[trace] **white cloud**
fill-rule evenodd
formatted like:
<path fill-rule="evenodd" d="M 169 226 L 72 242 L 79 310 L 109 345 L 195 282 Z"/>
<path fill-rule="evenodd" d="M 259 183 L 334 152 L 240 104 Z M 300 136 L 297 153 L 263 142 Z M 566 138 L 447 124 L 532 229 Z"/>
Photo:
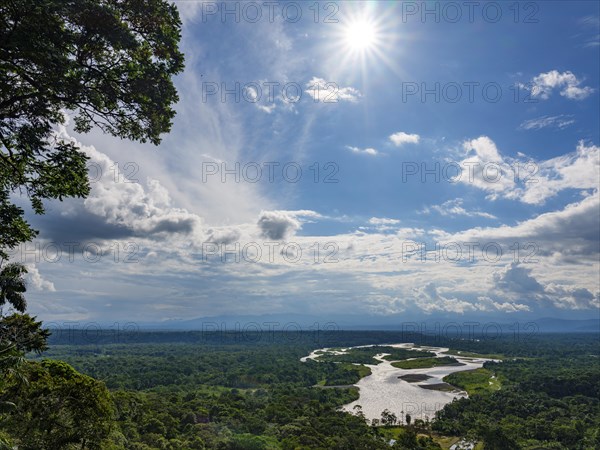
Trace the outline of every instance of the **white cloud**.
<path fill-rule="evenodd" d="M 316 218 L 321 217 L 317 212 L 304 210 L 294 211 L 274 210 L 276 211 L 262 211 L 257 222 L 262 237 L 276 241 L 288 239 L 295 234 L 295 232 L 301 228 L 302 222 L 299 218 Z"/>
<path fill-rule="evenodd" d="M 563 115 L 559 115 L 557 116 L 544 116 L 532 119 L 527 120 L 521 123 L 518 129 L 529 130 L 534 130 L 553 127 L 563 129 L 576 122 L 571 116 Z"/>
<path fill-rule="evenodd" d="M 214 243 L 219 245 L 222 244 L 227 245 L 235 242 L 239 240 L 241 236 L 240 230 L 233 228 L 225 228 L 221 229 L 210 229 L 206 230 L 207 237 L 206 242 Z"/>
<path fill-rule="evenodd" d="M 368 148 L 362 149 L 358 147 L 350 146 L 346 146 L 346 148 L 354 153 L 360 154 L 364 154 L 372 156 L 377 156 L 379 153 L 376 149 L 372 148 Z"/>
<path fill-rule="evenodd" d="M 400 220 L 396 219 L 386 218 L 381 218 L 373 217 L 369 219 L 369 224 L 376 225 L 395 225 L 400 223 Z"/>
<path fill-rule="evenodd" d="M 481 136 L 479 138 L 463 142 L 463 148 L 471 155 L 459 162 L 462 171 L 459 181 L 466 184 L 471 185 L 488 192 L 490 199 L 495 199 L 500 196 L 506 196 L 506 192 L 512 192 L 515 188 L 514 174 L 510 165 L 501 156 L 494 142 L 488 136 Z"/>
<path fill-rule="evenodd" d="M 575 152 L 544 161 L 540 161 L 503 157 L 492 140 L 487 135 L 464 142 L 463 147 L 471 155 L 459 162 L 462 172 L 458 181 L 479 188 L 489 193 L 488 198 L 494 200 L 501 197 L 517 200 L 529 204 L 541 204 L 565 189 L 592 190 L 598 187 L 598 175 L 600 168 L 600 147 L 579 142 Z"/>
<path fill-rule="evenodd" d="M 496 288 L 504 291 L 508 291 L 522 295 L 533 295 L 541 293 L 545 290 L 543 287 L 535 278 L 531 276 L 532 269 L 522 266 L 517 263 L 513 262 L 502 271 L 494 274 L 494 280 Z"/>
<path fill-rule="evenodd" d="M 399 225 L 401 221 L 397 219 L 385 218 L 371 217 L 368 222 L 371 226 L 367 227 L 359 227 L 359 229 L 364 230 L 375 230 L 378 232 L 391 231 L 389 230 L 399 231 Z"/>
<path fill-rule="evenodd" d="M 477 211 L 470 211 L 466 210 L 463 206 L 463 199 L 459 198 L 453 200 L 449 200 L 440 205 L 433 205 L 424 209 L 423 213 L 428 213 L 432 210 L 437 212 L 443 216 L 458 216 L 477 217 L 481 217 L 491 219 L 496 219 L 496 216 L 488 213 Z"/>
<path fill-rule="evenodd" d="M 85 200 L 83 204 L 88 211 L 102 218 L 111 224 L 123 226 L 128 228 L 139 234 L 170 233 L 192 234 L 200 231 L 201 221 L 200 217 L 181 208 L 175 208 L 171 206 L 171 201 L 168 191 L 162 186 L 158 180 L 147 178 L 146 187 L 137 182 L 127 182 L 125 176 L 119 169 L 115 169 L 115 163 L 106 155 L 98 151 L 93 147 L 82 147 L 90 158 L 90 164 L 94 164 L 98 169 L 100 176 L 91 183 L 92 188 L 90 194 Z"/>
<path fill-rule="evenodd" d="M 417 134 L 410 134 L 403 132 L 397 132 L 389 136 L 389 140 L 396 146 L 399 147 L 403 145 L 408 143 L 417 144 L 420 140 L 420 136 Z"/>
<path fill-rule="evenodd" d="M 521 312 L 524 311 L 526 312 L 532 310 L 529 306 L 525 304 L 516 303 L 512 302 L 499 302 L 487 296 L 478 297 L 478 301 L 476 304 L 479 309 L 483 311 L 491 311 L 495 310 L 500 311 L 507 313 Z"/>
<path fill-rule="evenodd" d="M 47 291 L 54 292 L 56 291 L 54 283 L 43 278 L 38 269 L 34 264 L 27 264 L 27 281 L 29 285 L 33 286 L 35 290 L 40 291 Z"/>
<path fill-rule="evenodd" d="M 532 269 L 523 266 L 513 262 L 502 271 L 494 274 L 495 291 L 499 295 L 516 299 L 532 299 L 537 302 L 544 302 L 560 309 L 587 309 L 598 308 L 599 304 L 598 295 L 594 295 L 590 290 L 582 287 L 561 285 L 556 283 L 550 283 L 546 286 L 542 285 L 532 274 Z"/>
<path fill-rule="evenodd" d="M 359 90 L 352 87 L 339 87 L 336 83 L 330 82 L 318 77 L 313 77 L 306 85 L 306 93 L 315 100 L 324 103 L 337 103 L 341 101 L 356 102 L 362 96 Z"/>
<path fill-rule="evenodd" d="M 460 314 L 479 309 L 477 306 L 468 301 L 454 297 L 449 297 L 439 292 L 439 289 L 432 281 L 423 287 L 413 289 L 417 305 L 418 305 L 420 309 L 427 313 L 438 311 L 450 312 Z"/>
<path fill-rule="evenodd" d="M 598 188 L 598 184 L 600 169 L 600 146 L 586 145 L 583 141 L 579 141 L 575 152 L 537 163 L 537 171 L 523 189 L 519 191 L 519 197 L 523 202 L 533 204 L 541 204 L 547 199 L 566 189 L 592 190 Z"/>
<path fill-rule="evenodd" d="M 586 197 L 580 201 L 567 205 L 563 210 L 547 212 L 530 219 L 520 222 L 513 226 L 504 225 L 497 227 L 478 227 L 454 234 L 448 234 L 442 237 L 446 241 L 471 242 L 498 242 L 510 245 L 515 242 L 532 242 L 538 247 L 538 256 L 541 251 L 546 255 L 559 252 L 563 255 L 575 255 L 581 257 L 588 255 L 597 255 L 600 225 L 600 196 L 597 190 L 595 193 Z"/>
<path fill-rule="evenodd" d="M 549 98 L 554 89 L 560 89 L 560 95 L 573 100 L 583 100 L 593 93 L 594 89 L 588 86 L 581 87 L 582 80 L 579 80 L 572 72 L 568 71 L 560 73 L 556 70 L 552 70 L 548 72 L 540 74 L 532 79 L 530 88 L 533 97 L 538 97 L 545 100 Z"/>

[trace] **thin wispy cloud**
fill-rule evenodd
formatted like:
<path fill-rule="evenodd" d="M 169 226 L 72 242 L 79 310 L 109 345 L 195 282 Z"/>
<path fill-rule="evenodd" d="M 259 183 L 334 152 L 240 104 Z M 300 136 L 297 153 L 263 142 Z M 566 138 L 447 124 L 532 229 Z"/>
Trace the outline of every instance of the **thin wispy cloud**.
<path fill-rule="evenodd" d="M 575 119 L 573 119 L 573 116 L 567 115 L 559 115 L 557 116 L 542 116 L 537 118 L 531 119 L 525 121 L 520 124 L 519 129 L 526 130 L 537 130 L 545 128 L 554 128 L 563 129 L 575 123 Z"/>
<path fill-rule="evenodd" d="M 480 217 L 490 219 L 497 219 L 497 217 L 488 213 L 475 210 L 469 211 L 463 207 L 463 199 L 458 198 L 453 200 L 449 200 L 439 205 L 433 205 L 424 209 L 422 213 L 430 213 L 434 211 L 443 216 L 449 216 L 454 217 L 458 216 L 473 217 Z"/>

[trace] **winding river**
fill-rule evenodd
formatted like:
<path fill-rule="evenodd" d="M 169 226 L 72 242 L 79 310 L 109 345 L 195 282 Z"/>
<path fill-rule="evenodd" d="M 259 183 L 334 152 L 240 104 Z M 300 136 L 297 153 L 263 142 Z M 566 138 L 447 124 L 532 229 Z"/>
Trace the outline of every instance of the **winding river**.
<path fill-rule="evenodd" d="M 445 366 L 417 369 L 402 369 L 391 366 L 391 362 L 383 359 L 386 354 L 382 353 L 374 357 L 382 363 L 375 365 L 366 365 L 371 369 L 372 374 L 361 379 L 355 386 L 359 388 L 359 399 L 342 407 L 345 411 L 356 413 L 355 406 L 360 404 L 364 416 L 369 420 L 380 419 L 382 411 L 386 409 L 395 414 L 401 422 L 408 413 L 414 419 L 432 419 L 436 411 L 440 410 L 448 403 L 452 402 L 455 398 L 466 397 L 468 393 L 458 390 L 454 390 L 450 392 L 419 387 L 425 385 L 434 385 L 443 383 L 442 378 L 451 373 L 479 368 L 489 359 L 452 356 L 464 365 Z M 443 354 L 449 348 L 435 347 L 416 347 L 410 342 L 400 344 L 380 344 L 386 346 L 429 351 L 439 356 L 449 356 Z M 422 374 L 431 377 L 425 380 L 411 383 L 398 377 L 408 374 Z M 304 362 L 309 359 L 318 361 L 318 357 L 321 352 L 332 352 L 325 348 L 314 351 L 309 355 L 300 360 Z M 359 346 L 345 348 L 338 352 L 344 353 L 351 348 L 366 347 L 370 346 Z"/>

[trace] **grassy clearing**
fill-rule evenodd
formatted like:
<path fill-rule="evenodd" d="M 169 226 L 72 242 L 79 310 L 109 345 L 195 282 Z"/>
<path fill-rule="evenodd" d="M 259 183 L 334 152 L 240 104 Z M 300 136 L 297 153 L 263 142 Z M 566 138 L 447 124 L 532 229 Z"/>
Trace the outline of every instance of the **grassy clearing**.
<path fill-rule="evenodd" d="M 443 449 L 448 449 L 453 445 L 460 441 L 461 438 L 457 437 L 441 436 L 435 436 L 434 434 L 433 438 L 435 442 L 439 444 L 442 448 Z"/>
<path fill-rule="evenodd" d="M 467 391 L 468 394 L 471 395 L 483 392 L 499 390 L 501 387 L 501 379 L 495 377 L 493 372 L 485 368 L 479 368 L 473 370 L 457 372 L 451 374 L 443 378 L 444 381 Z"/>

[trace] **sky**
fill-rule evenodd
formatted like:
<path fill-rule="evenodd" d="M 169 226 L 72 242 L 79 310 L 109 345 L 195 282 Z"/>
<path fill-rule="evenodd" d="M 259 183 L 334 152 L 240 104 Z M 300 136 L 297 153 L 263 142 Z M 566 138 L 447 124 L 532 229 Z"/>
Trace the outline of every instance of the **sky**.
<path fill-rule="evenodd" d="M 600 256 L 599 3 L 590 1 L 490 2 L 179 2 L 186 69 L 174 80 L 180 96 L 173 128 L 158 147 L 121 140 L 94 131 L 80 136 L 68 123 L 56 132 L 79 143 L 90 158 L 91 196 L 48 203 L 48 214 L 28 218 L 40 231 L 39 239 L 14 251 L 13 257 L 29 264 L 29 312 L 48 322 L 156 322 L 228 315 L 308 314 L 328 322 L 341 315 L 408 320 L 437 317 L 515 321 L 547 317 L 582 319 L 600 317 Z"/>

